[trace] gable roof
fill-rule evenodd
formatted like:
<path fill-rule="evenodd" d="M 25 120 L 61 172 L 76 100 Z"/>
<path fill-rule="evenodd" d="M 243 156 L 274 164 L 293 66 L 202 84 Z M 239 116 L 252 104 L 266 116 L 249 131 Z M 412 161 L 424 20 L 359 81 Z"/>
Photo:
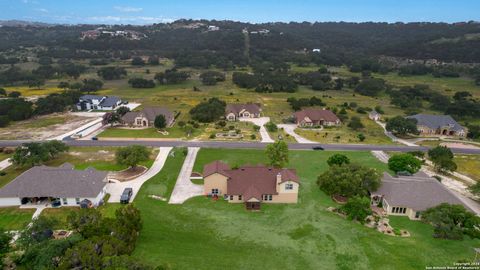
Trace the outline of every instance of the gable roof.
<path fill-rule="evenodd" d="M 332 122 L 336 122 L 341 120 L 332 112 L 332 111 L 324 109 L 311 108 L 307 108 L 300 111 L 294 112 L 294 116 L 297 121 L 300 121 L 307 117 L 312 121 L 314 122 L 324 120 L 322 121 Z"/>
<path fill-rule="evenodd" d="M 228 176 L 225 172 L 225 171 L 230 169 L 229 165 L 218 160 L 211 163 L 205 165 L 203 171 L 203 177 L 206 177 L 215 173 L 218 173 L 228 177 Z"/>
<path fill-rule="evenodd" d="M 75 170 L 71 164 L 66 163 L 59 167 L 35 166 L 20 175 L 0 190 L 0 198 L 47 197 L 57 197 L 61 198 L 72 197 L 77 197 L 92 198 L 97 196 L 107 184 L 104 180 L 107 176 L 107 172 L 98 171 L 92 168 L 88 168 L 84 170 Z"/>
<path fill-rule="evenodd" d="M 414 115 L 405 117 L 408 119 L 416 119 L 417 121 L 417 125 L 427 126 L 428 127 L 432 129 L 438 129 L 447 126 L 451 126 L 451 130 L 455 131 L 459 131 L 465 128 L 462 126 L 457 122 L 449 115 L 439 115 L 421 114 L 418 114 Z"/>
<path fill-rule="evenodd" d="M 106 96 L 104 100 L 100 103 L 101 106 L 106 107 L 111 107 L 117 104 L 117 103 L 122 100 L 118 97 L 114 96 Z"/>
<path fill-rule="evenodd" d="M 233 113 L 237 115 L 243 110 L 245 110 L 253 114 L 258 114 L 261 112 L 261 108 L 260 104 L 252 103 L 249 103 L 245 104 L 227 104 L 225 112 L 226 114 Z"/>
<path fill-rule="evenodd" d="M 406 176 L 394 177 L 385 172 L 380 187 L 377 191 L 371 193 L 374 195 L 379 195 L 383 196 L 390 206 L 397 206 L 411 208 L 416 211 L 423 211 L 429 208 L 434 207 L 442 203 L 457 204 L 463 205 L 467 209 L 471 209 L 460 200 L 456 195 L 437 180 L 428 176 L 424 173 L 420 172 L 410 177 Z"/>
<path fill-rule="evenodd" d="M 257 166 L 243 166 L 238 169 L 232 170 L 227 170 L 223 171 L 229 176 L 227 183 L 227 188 L 228 194 L 237 195 L 243 195 L 242 200 L 247 201 L 252 198 L 261 199 L 261 194 L 277 194 L 276 187 L 277 175 L 280 174 L 282 179 L 281 182 L 291 181 L 299 183 L 299 179 L 294 169 L 280 169 L 268 167 L 261 165 Z"/>
<path fill-rule="evenodd" d="M 165 119 L 166 119 L 167 123 L 169 123 L 173 120 L 174 116 L 172 112 L 169 110 L 165 108 L 159 107 L 147 107 L 140 111 L 127 112 L 122 118 L 123 121 L 129 123 L 133 123 L 136 117 L 142 116 L 148 119 L 148 121 L 149 121 L 153 122 L 158 115 L 164 115 Z"/>

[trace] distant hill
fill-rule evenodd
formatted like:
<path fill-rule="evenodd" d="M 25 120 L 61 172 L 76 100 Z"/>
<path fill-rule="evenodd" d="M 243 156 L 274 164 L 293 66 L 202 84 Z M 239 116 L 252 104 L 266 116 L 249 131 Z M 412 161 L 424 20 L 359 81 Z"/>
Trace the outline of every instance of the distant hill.
<path fill-rule="evenodd" d="M 19 27 L 31 26 L 38 27 L 49 27 L 55 25 L 53 24 L 39 22 L 35 22 L 19 20 L 0 20 L 0 26 Z"/>

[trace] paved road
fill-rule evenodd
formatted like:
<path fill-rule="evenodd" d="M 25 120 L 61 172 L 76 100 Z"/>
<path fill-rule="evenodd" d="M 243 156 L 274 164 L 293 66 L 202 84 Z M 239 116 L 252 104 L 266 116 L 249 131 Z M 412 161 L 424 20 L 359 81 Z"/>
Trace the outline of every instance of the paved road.
<path fill-rule="evenodd" d="M 171 151 L 172 147 L 160 147 L 160 150 L 153 164 L 148 171 L 135 179 L 123 182 L 115 183 L 111 183 L 107 184 L 107 192 L 110 193 L 110 198 L 108 202 L 120 202 L 120 197 L 123 191 L 127 187 L 133 188 L 133 193 L 130 201 L 133 201 L 138 192 L 143 184 L 148 180 L 160 172 L 164 165 L 168 156 L 169 152 Z"/>
<path fill-rule="evenodd" d="M 104 141 L 96 141 L 66 140 L 65 143 L 71 146 L 96 146 L 100 147 L 104 146 L 117 146 L 138 145 L 142 145 L 154 147 L 190 147 L 213 148 L 244 149 L 264 149 L 268 143 L 254 142 L 236 142 L 202 141 L 144 141 L 140 140 L 130 141 L 126 140 Z M 426 151 L 430 148 L 419 146 L 387 145 L 372 145 L 350 144 L 312 144 L 290 143 L 288 147 L 292 150 L 311 150 L 313 146 L 321 146 L 326 150 L 349 151 L 393 151 L 406 152 L 415 150 Z M 473 154 L 480 154 L 480 149 L 450 148 L 454 153 Z M 0 141 L 0 147 L 11 146 L 17 146 L 30 141 Z"/>
<path fill-rule="evenodd" d="M 196 147 L 189 147 L 187 155 L 178 177 L 173 191 L 168 204 L 181 204 L 190 198 L 197 196 L 203 195 L 203 185 L 196 185 L 191 182 L 190 178 L 197 154 L 200 148 Z"/>

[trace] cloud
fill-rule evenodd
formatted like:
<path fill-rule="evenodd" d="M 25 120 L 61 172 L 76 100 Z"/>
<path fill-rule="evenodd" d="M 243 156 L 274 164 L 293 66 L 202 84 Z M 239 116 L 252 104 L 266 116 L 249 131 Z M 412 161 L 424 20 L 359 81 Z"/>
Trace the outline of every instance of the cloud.
<path fill-rule="evenodd" d="M 48 13 L 49 11 L 47 9 L 43 8 L 39 8 L 35 10 L 43 13 Z"/>
<path fill-rule="evenodd" d="M 121 12 L 139 12 L 143 11 L 143 8 L 139 8 L 126 6 L 115 6 L 114 9 Z"/>
<path fill-rule="evenodd" d="M 96 16 L 92 17 L 89 17 L 85 19 L 89 22 L 112 24 L 142 24 L 163 23 L 169 23 L 174 21 L 174 19 L 167 18 L 161 17 L 136 16 L 135 16 Z"/>
<path fill-rule="evenodd" d="M 38 4 L 38 1 L 34 0 L 21 0 L 22 3 L 27 4 Z"/>

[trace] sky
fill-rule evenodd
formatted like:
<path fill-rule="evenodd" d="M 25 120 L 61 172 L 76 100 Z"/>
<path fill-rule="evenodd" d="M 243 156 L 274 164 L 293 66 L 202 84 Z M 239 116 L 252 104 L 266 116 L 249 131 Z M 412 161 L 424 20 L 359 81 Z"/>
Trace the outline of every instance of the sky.
<path fill-rule="evenodd" d="M 417 22 L 421 21 L 440 22 L 480 21 L 480 0 L 309 0 L 179 0 L 35 0 L 0 0 L 0 20 L 20 20 L 52 23 L 71 24 L 85 23 L 90 24 L 148 24 L 166 22 L 171 22 L 178 19 L 205 19 L 228 20 L 257 23 L 270 22 L 308 21 L 313 22 L 337 21 L 358 22 L 372 21 L 379 22 Z"/>

